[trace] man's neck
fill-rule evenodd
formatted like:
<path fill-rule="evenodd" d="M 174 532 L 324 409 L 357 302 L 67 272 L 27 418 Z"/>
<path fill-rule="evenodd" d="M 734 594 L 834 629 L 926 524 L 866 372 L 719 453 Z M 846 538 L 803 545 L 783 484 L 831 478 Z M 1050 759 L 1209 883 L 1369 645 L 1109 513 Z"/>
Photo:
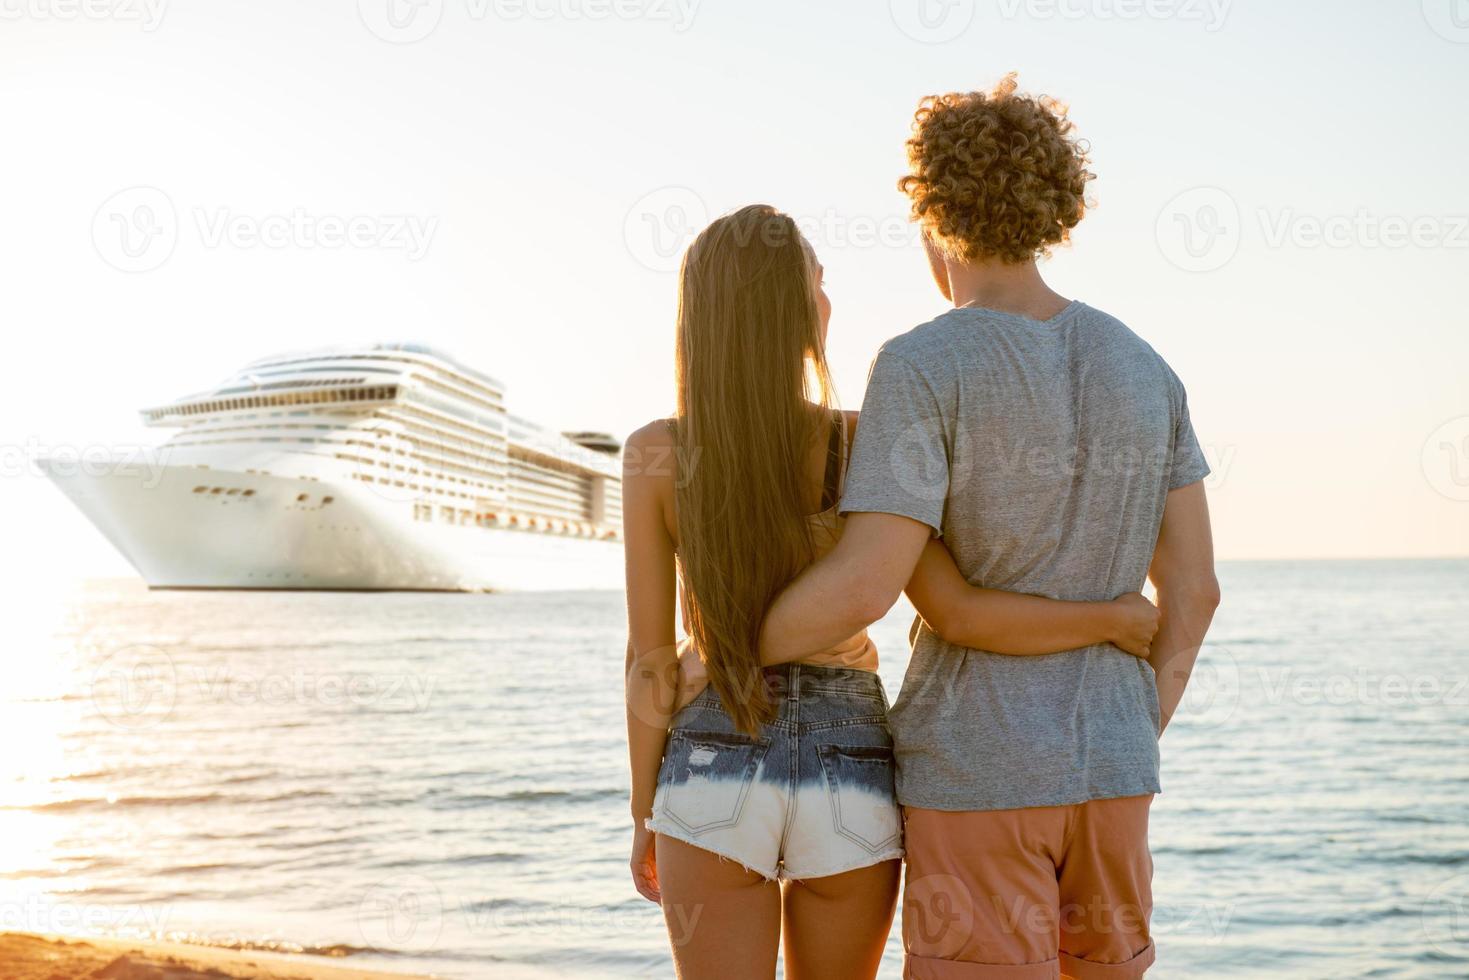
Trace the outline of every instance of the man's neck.
<path fill-rule="evenodd" d="M 1007 264 L 994 259 L 971 263 L 947 262 L 947 270 L 954 307 L 977 307 L 1015 314 L 1039 320 L 1046 320 L 1060 313 L 1070 301 L 1053 290 L 1044 282 L 1034 261 Z"/>

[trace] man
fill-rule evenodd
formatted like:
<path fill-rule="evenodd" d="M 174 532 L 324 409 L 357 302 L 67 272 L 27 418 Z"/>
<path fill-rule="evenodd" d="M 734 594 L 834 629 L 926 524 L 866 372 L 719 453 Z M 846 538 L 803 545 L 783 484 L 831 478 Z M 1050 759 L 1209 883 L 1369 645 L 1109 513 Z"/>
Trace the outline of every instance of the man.
<path fill-rule="evenodd" d="M 886 614 L 906 584 L 929 537 L 940 534 L 970 583 L 1066 599 L 1098 600 L 1137 590 L 1151 576 L 1162 621 L 1147 662 L 1103 645 L 1045 657 L 1005 657 L 951 646 L 931 626 L 917 623 L 908 673 L 891 715 L 909 855 L 903 913 L 906 978 L 1137 978 L 1153 963 L 1147 811 L 1158 784 L 1158 736 L 1177 706 L 1218 600 L 1203 478 L 1209 471 L 1191 427 L 1183 386 L 1159 355 L 1116 319 L 1050 290 L 1035 261 L 1067 236 L 1085 209 L 1086 158 L 1060 108 L 1047 100 L 1016 94 L 1013 76 L 992 92 L 926 98 L 917 112 L 903 189 L 911 198 L 937 284 L 955 309 L 885 344 L 872 367 L 841 511 L 849 515 L 839 546 L 797 578 L 769 609 L 760 638 L 764 663 L 788 662 L 847 637 Z"/>

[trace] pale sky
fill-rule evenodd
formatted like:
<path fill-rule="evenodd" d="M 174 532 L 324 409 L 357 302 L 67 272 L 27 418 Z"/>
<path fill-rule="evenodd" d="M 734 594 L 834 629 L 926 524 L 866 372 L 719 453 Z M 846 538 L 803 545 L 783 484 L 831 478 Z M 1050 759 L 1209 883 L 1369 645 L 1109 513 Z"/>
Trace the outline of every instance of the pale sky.
<path fill-rule="evenodd" d="M 1217 471 L 1210 484 L 1219 554 L 1226 559 L 1469 555 L 1469 335 L 1463 291 L 1469 267 L 1468 131 L 1458 116 L 1469 77 L 1469 14 L 1461 0 L 995 0 L 248 0 L 0 0 L 0 209 L 8 372 L 0 394 L 4 541 L 28 556 L 21 573 L 125 574 L 128 567 L 24 457 L 38 447 L 117 451 L 162 442 L 168 432 L 141 427 L 136 410 L 212 385 L 248 361 L 287 349 L 388 339 L 430 342 L 506 382 L 513 409 L 548 426 L 626 433 L 670 409 L 676 251 L 707 218 L 757 200 L 788 210 L 808 225 L 835 307 L 829 350 L 843 403 L 859 406 L 867 365 L 881 342 L 941 312 L 896 185 L 913 107 L 925 93 L 986 87 L 1014 68 L 1023 88 L 1061 97 L 1093 152 L 1095 210 L 1045 269 L 1056 289 L 1121 317 L 1169 359 L 1188 387 L 1195 425 Z"/>

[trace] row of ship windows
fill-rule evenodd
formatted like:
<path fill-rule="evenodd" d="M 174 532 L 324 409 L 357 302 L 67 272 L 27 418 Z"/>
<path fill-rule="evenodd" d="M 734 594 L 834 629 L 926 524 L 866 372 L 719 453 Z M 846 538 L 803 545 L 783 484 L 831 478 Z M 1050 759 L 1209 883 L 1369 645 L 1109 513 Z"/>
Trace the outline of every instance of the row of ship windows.
<path fill-rule="evenodd" d="M 251 497 L 255 495 L 256 491 L 252 489 L 230 488 L 202 486 L 193 487 L 193 494 L 201 494 L 235 496 Z"/>
<path fill-rule="evenodd" d="M 540 531 L 580 537 L 588 537 L 611 540 L 619 536 L 618 530 L 611 528 L 599 528 L 589 522 L 525 514 L 477 511 L 440 505 L 437 509 L 437 521 L 464 526 L 472 525 L 489 528 L 503 528 Z M 414 508 L 414 519 L 423 522 L 435 522 L 435 506 L 425 503 L 415 503 Z"/>
<path fill-rule="evenodd" d="M 330 377 L 321 379 L 295 379 L 287 381 L 263 383 L 259 383 L 218 391 L 219 395 L 231 395 L 243 392 L 273 390 L 291 388 L 311 388 L 327 386 L 339 386 L 345 384 L 363 384 L 367 379 L 363 377 Z"/>
<path fill-rule="evenodd" d="M 419 369 L 429 369 L 440 375 L 447 375 L 458 385 L 467 389 L 478 389 L 497 399 L 504 397 L 502 392 L 464 375 L 448 372 L 442 367 L 407 358 L 370 354 L 361 355 L 334 355 L 329 359 L 333 362 L 346 361 L 367 361 L 379 363 L 386 362 L 406 364 Z M 303 357 L 267 361 L 251 366 L 264 368 L 269 367 L 275 368 L 320 361 L 321 357 Z M 367 370 L 375 370 L 374 368 L 358 367 L 354 365 L 354 369 Z"/>
<path fill-rule="evenodd" d="M 572 536 L 614 539 L 619 535 L 615 528 L 599 527 L 583 519 L 492 511 L 478 511 L 441 505 L 437 508 L 439 521 L 451 524 L 542 531 Z M 193 488 L 193 494 L 202 495 L 250 498 L 256 495 L 255 489 L 200 485 Z M 429 522 L 435 521 L 435 507 L 426 503 L 415 503 L 414 508 L 414 520 Z M 309 502 L 310 494 L 300 492 L 295 499 L 296 504 Z M 324 495 L 319 506 L 327 506 L 334 503 L 334 496 Z"/>
<path fill-rule="evenodd" d="M 565 500 L 580 500 L 590 491 L 590 477 L 546 469 L 528 460 L 513 458 L 507 462 L 509 472 L 524 491 Z M 442 465 L 432 472 L 384 459 L 336 452 L 337 458 L 352 461 L 360 465 L 393 471 L 417 478 L 432 477 L 440 481 L 456 483 L 482 491 L 504 492 L 507 473 L 503 467 L 498 473 L 482 469 L 472 477 L 458 476 L 445 471 Z M 370 450 L 377 449 L 372 444 L 349 439 L 321 438 L 301 435 L 288 437 L 258 437 L 254 439 L 177 439 L 171 444 L 177 446 L 193 446 L 248 442 L 295 442 L 305 444 L 342 445 L 357 445 Z M 619 481 L 608 479 L 604 484 L 605 500 L 621 502 Z M 393 454 L 408 461 L 415 461 L 415 454 Z"/>
<path fill-rule="evenodd" d="M 426 438 L 419 426 L 405 420 L 410 430 L 404 434 L 412 440 L 416 452 L 387 451 L 395 456 L 424 459 L 429 456 L 439 463 L 438 470 L 450 466 L 466 470 L 481 478 L 504 479 L 503 470 L 507 464 L 520 474 L 533 475 L 537 482 L 575 486 L 578 492 L 582 492 L 588 476 L 578 468 L 562 465 L 547 465 L 539 454 L 529 454 L 515 446 L 506 460 L 503 435 L 482 432 L 483 445 L 471 444 L 474 448 L 500 452 L 493 456 L 466 451 L 464 444 L 442 443 L 440 434 L 430 431 Z M 299 436 L 257 436 L 252 439 L 212 439 L 180 437 L 174 440 L 174 445 L 188 446 L 237 442 L 274 442 L 289 441 L 356 446 L 377 451 L 387 449 L 381 444 L 350 438 L 350 429 L 346 438 Z M 210 426 L 199 435 L 229 432 L 249 432 L 254 426 Z M 271 428 L 332 430 L 336 427 L 299 424 L 283 424 Z M 472 485 L 473 480 L 444 473 L 441 478 Z M 381 466 L 390 466 L 385 462 L 375 462 Z M 617 481 L 608 480 L 614 487 Z"/>
<path fill-rule="evenodd" d="M 558 520 L 570 523 L 586 523 L 589 517 L 589 508 L 582 506 L 558 506 L 553 502 L 529 499 L 512 495 L 511 503 L 526 507 L 535 507 L 546 520 Z M 483 498 L 479 495 L 462 493 L 419 484 L 411 481 L 395 480 L 353 472 L 352 478 L 363 482 L 413 491 L 478 501 Z M 608 508 L 604 519 L 609 523 L 620 521 L 620 508 Z M 460 512 L 473 515 L 473 511 L 464 510 Z"/>
<path fill-rule="evenodd" d="M 225 496 L 249 498 L 256 495 L 256 489 L 229 488 L 214 486 L 201 485 L 193 488 L 193 493 L 198 495 Z M 309 501 L 310 495 L 306 493 L 299 493 L 294 500 L 298 503 L 304 503 Z M 334 496 L 326 495 L 321 498 L 321 507 L 334 503 Z"/>
<path fill-rule="evenodd" d="M 290 392 L 271 396 L 252 396 L 228 399 L 221 399 L 149 411 L 146 415 L 150 421 L 174 415 L 191 416 L 233 410 L 347 402 L 390 400 L 397 396 L 397 385 L 385 385 L 365 388 Z"/>
<path fill-rule="evenodd" d="M 282 436 L 229 436 L 211 439 L 185 435 L 176 437 L 168 443 L 172 447 L 194 447 L 212 445 L 234 445 L 264 443 L 294 443 L 312 445 L 345 446 L 356 446 L 385 456 L 412 459 L 417 457 L 413 454 L 389 450 L 376 443 L 356 439 L 333 436 L 292 435 Z M 272 426 L 271 430 L 282 428 L 299 428 L 333 432 L 343 431 L 331 426 Z M 366 463 L 390 468 L 395 465 L 384 459 L 373 459 L 366 457 L 351 457 Z M 443 465 L 453 465 L 463 469 L 475 471 L 469 466 L 451 461 L 445 457 Z M 212 434 L 226 430 L 210 428 L 201 430 L 201 434 Z M 476 471 L 495 476 L 495 471 L 482 466 Z M 444 479 L 462 479 L 446 475 Z M 497 468 L 502 471 L 506 467 L 503 463 Z M 252 427 L 244 427 L 246 431 L 252 431 Z"/>
<path fill-rule="evenodd" d="M 502 456 L 505 450 L 506 437 L 503 432 L 478 429 L 450 420 L 461 432 L 456 432 L 417 421 L 416 413 L 404 411 L 372 411 L 371 417 L 397 422 L 404 426 L 404 435 L 422 443 L 445 447 L 449 450 L 469 454 L 473 451 L 487 452 Z M 231 424 L 231 420 L 218 420 L 199 424 L 188 431 L 211 435 L 226 433 L 252 433 L 268 427 L 268 430 L 299 429 L 326 430 L 349 433 L 360 430 L 345 429 L 338 423 L 325 424 L 283 421 L 280 416 L 274 416 L 263 422 L 248 422 L 244 424 Z M 161 409 L 147 413 L 151 419 L 170 413 L 173 409 Z M 386 435 L 381 430 L 369 428 L 364 430 L 367 434 Z M 255 407 L 256 396 L 251 396 L 249 407 Z"/>
<path fill-rule="evenodd" d="M 510 475 L 524 492 L 534 493 L 539 492 L 546 496 L 566 500 L 582 500 L 590 491 L 590 477 L 548 470 L 522 460 L 512 459 L 509 464 Z M 456 476 L 443 472 L 442 466 L 432 470 L 422 470 L 417 467 L 382 459 L 342 453 L 336 453 L 337 458 L 415 478 L 430 477 L 452 483 L 458 483 L 485 491 L 500 492 L 506 488 L 504 472 L 481 471 L 478 479 Z M 398 454 L 407 462 L 423 461 L 414 454 Z M 608 494 L 614 499 L 621 500 L 620 487 Z M 369 445 L 348 440 L 347 444 L 374 448 Z M 486 477 L 494 479 L 494 483 L 486 482 Z M 609 480 L 609 487 L 616 485 Z"/>
<path fill-rule="evenodd" d="M 502 414 L 493 419 L 480 421 L 483 417 L 477 416 L 471 422 L 455 411 L 457 406 L 443 406 L 427 403 L 420 393 L 415 392 L 411 401 L 398 402 L 388 411 L 377 411 L 373 413 L 375 417 L 393 420 L 402 424 L 407 435 L 453 445 L 468 445 L 474 447 L 493 444 L 493 451 L 501 451 L 506 438 Z"/>
<path fill-rule="evenodd" d="M 539 493 L 536 486 L 523 484 L 512 490 L 502 484 L 495 485 L 437 475 L 440 480 L 446 479 L 476 488 L 481 493 L 467 493 L 429 485 L 426 478 L 431 475 L 414 469 L 393 466 L 374 460 L 338 453 L 337 458 L 361 464 L 396 470 L 409 480 L 377 478 L 361 473 L 352 474 L 355 478 L 367 482 L 469 499 L 481 499 L 486 491 L 498 495 L 508 492 L 515 503 L 536 508 L 547 513 L 555 513 L 574 520 L 584 519 L 590 512 L 589 503 L 583 493 L 568 494 L 565 487 L 542 484 Z M 602 503 L 604 518 L 617 523 L 621 516 L 621 489 L 609 480 Z M 201 486 L 195 488 L 194 493 L 223 494 L 233 496 L 243 494 L 240 489 Z M 254 495 L 254 490 L 244 490 L 245 497 Z M 414 479 L 425 479 L 421 486 Z"/>

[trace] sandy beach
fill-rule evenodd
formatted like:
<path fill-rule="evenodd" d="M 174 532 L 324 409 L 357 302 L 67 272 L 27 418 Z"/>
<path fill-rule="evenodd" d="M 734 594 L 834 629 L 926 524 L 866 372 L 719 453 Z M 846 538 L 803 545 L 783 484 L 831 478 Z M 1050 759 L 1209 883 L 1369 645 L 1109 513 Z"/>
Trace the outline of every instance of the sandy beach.
<path fill-rule="evenodd" d="M 166 942 L 57 937 L 20 933 L 0 933 L 0 980 L 202 980 L 225 980 L 229 978 L 265 978 L 269 980 L 413 980 L 407 975 L 317 963 L 318 958 L 265 952 L 228 950 Z"/>

